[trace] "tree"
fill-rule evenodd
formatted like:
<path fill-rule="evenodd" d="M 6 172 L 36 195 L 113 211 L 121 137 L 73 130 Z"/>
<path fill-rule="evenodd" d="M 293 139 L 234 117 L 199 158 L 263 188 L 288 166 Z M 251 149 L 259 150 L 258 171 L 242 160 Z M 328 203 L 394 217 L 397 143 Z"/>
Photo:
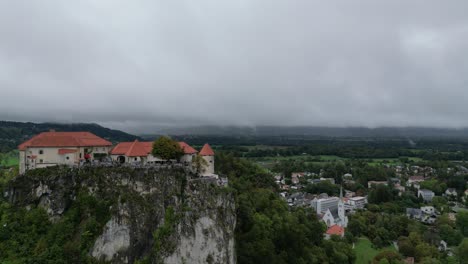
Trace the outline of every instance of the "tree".
<path fill-rule="evenodd" d="M 425 258 L 427 257 L 432 258 L 437 258 L 439 253 L 437 248 L 424 242 L 419 244 L 415 247 L 415 257 L 416 261 L 420 261 Z"/>
<path fill-rule="evenodd" d="M 401 237 L 398 242 L 399 252 L 405 256 L 413 257 L 415 254 L 415 247 L 413 243 L 406 237 Z"/>
<path fill-rule="evenodd" d="M 178 142 L 170 138 L 165 136 L 161 136 L 153 143 L 153 147 L 152 152 L 153 156 L 158 157 L 164 160 L 169 160 L 174 159 L 178 160 L 182 157 L 184 153 Z"/>
<path fill-rule="evenodd" d="M 376 264 L 385 263 L 393 264 L 400 263 L 401 257 L 398 253 L 397 253 L 393 251 L 387 250 L 381 252 L 374 257 L 373 262 L 374 263 Z"/>
<path fill-rule="evenodd" d="M 197 173 L 203 173 L 205 168 L 208 164 L 207 161 L 200 155 L 198 154 L 193 157 L 192 162 L 193 167 Z"/>
<path fill-rule="evenodd" d="M 468 235 L 468 212 L 464 211 L 460 212 L 457 215 L 456 221 L 457 225 L 464 236 L 467 237 Z"/>
<path fill-rule="evenodd" d="M 393 196 L 392 189 L 388 186 L 382 185 L 378 185 L 370 191 L 369 196 L 369 203 L 373 203 L 378 204 L 391 201 L 393 200 Z"/>
<path fill-rule="evenodd" d="M 468 238 L 465 238 L 459 246 L 457 250 L 457 256 L 460 262 L 458 263 L 467 264 L 468 264 Z"/>

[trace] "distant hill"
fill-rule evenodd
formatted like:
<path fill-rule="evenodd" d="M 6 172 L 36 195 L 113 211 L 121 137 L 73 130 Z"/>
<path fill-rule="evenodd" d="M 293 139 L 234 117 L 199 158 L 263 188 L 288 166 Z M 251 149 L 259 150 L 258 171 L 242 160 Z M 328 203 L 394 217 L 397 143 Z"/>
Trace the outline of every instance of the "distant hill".
<path fill-rule="evenodd" d="M 185 135 L 206 135 L 229 136 L 244 136 L 251 137 L 274 136 L 298 136 L 310 138 L 336 137 L 359 138 L 461 138 L 468 139 L 468 128 L 459 129 L 420 127 L 381 127 L 377 128 L 355 127 L 324 127 L 302 126 L 293 127 L 265 126 L 248 127 L 244 126 L 198 126 L 194 127 L 162 128 L 154 134 Z M 145 137 L 151 138 L 147 134 Z"/>
<path fill-rule="evenodd" d="M 17 146 L 26 140 L 39 133 L 52 130 L 51 129 L 62 132 L 73 131 L 87 131 L 113 142 L 130 141 L 141 138 L 124 132 L 103 127 L 97 124 L 89 123 L 64 124 L 54 123 L 41 123 L 0 121 L 0 152 L 8 152 L 17 148 Z"/>

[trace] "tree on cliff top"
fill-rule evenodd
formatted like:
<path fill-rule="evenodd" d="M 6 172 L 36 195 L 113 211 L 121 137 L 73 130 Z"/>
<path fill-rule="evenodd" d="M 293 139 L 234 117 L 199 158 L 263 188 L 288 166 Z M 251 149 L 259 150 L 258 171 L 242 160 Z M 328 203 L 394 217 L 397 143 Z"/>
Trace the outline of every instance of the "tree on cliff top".
<path fill-rule="evenodd" d="M 158 157 L 165 160 L 175 159 L 178 160 L 182 157 L 184 153 L 178 142 L 170 138 L 165 136 L 161 136 L 161 137 L 154 141 L 153 146 L 152 152 L 153 156 Z"/>

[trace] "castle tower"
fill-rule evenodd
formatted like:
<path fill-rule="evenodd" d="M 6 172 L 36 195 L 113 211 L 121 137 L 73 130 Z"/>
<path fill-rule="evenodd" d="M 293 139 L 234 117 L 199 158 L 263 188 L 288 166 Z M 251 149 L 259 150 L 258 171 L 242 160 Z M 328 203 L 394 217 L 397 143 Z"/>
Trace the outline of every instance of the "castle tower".
<path fill-rule="evenodd" d="M 205 144 L 199 153 L 199 155 L 201 155 L 206 162 L 207 164 L 204 169 L 202 173 L 202 176 L 209 176 L 214 174 L 214 152 L 210 146 L 209 144 Z"/>
<path fill-rule="evenodd" d="M 343 227 L 347 227 L 348 219 L 348 218 L 345 213 L 345 209 L 343 197 L 342 187 L 340 187 L 340 198 L 338 204 L 338 216 L 340 220 L 340 226 Z"/>

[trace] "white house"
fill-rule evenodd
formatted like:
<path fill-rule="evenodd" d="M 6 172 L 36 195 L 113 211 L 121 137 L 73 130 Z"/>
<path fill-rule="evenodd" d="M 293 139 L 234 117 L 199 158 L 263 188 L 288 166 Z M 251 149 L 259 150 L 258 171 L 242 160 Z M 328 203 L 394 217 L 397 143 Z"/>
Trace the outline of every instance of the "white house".
<path fill-rule="evenodd" d="M 112 146 L 112 143 L 89 132 L 56 132 L 52 130 L 49 132 L 44 132 L 35 136 L 18 146 L 19 152 L 19 164 L 20 174 L 28 170 L 38 168 L 61 165 L 78 165 L 81 161 L 97 159 L 108 155 L 109 151 Z"/>
<path fill-rule="evenodd" d="M 447 196 L 451 196 L 456 197 L 458 195 L 456 189 L 454 188 L 449 188 L 445 191 L 445 195 Z"/>
<path fill-rule="evenodd" d="M 365 197 L 359 196 L 357 197 L 352 197 L 347 199 L 345 204 L 345 208 L 351 211 L 354 211 L 358 209 L 364 209 L 366 204 L 368 203 L 367 198 Z"/>
<path fill-rule="evenodd" d="M 431 191 L 426 189 L 420 189 L 418 192 L 418 197 L 422 197 L 425 202 L 431 202 L 433 197 L 435 196 L 434 192 Z"/>
<path fill-rule="evenodd" d="M 428 214 L 435 214 L 435 208 L 432 206 L 424 206 L 419 209 L 423 212 L 421 213 Z"/>

